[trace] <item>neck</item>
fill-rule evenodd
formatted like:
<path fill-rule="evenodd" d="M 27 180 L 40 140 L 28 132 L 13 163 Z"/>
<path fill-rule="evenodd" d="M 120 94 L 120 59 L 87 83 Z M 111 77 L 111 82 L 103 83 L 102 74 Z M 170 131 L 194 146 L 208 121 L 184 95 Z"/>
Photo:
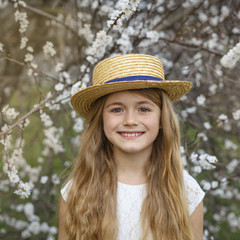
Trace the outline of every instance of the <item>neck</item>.
<path fill-rule="evenodd" d="M 150 159 L 150 153 L 132 153 L 134 154 L 128 153 L 124 153 L 116 151 L 114 151 L 114 156 L 117 166 L 117 171 L 118 181 L 128 184 L 132 185 L 136 185 L 146 183 L 146 174 L 145 169 L 147 164 Z"/>

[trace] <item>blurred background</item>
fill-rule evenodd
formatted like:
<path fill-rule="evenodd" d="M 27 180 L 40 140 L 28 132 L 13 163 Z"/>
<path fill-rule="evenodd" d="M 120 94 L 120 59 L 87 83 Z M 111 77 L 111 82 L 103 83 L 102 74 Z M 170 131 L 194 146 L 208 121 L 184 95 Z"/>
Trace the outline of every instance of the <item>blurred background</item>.
<path fill-rule="evenodd" d="M 1 0 L 0 5 L 0 148 L 1 155 L 0 170 L 0 240 L 31 239 L 57 239 L 58 223 L 57 210 L 61 187 L 71 169 L 71 164 L 80 147 L 79 137 L 83 129 L 84 121 L 76 115 L 69 103 L 71 95 L 90 84 L 92 70 L 98 60 L 119 54 L 134 53 L 144 53 L 156 56 L 162 60 L 164 66 L 166 79 L 187 80 L 193 82 L 194 87 L 190 93 L 174 104 L 181 125 L 182 141 L 182 157 L 185 168 L 195 177 L 206 193 L 205 200 L 204 239 L 231 240 L 240 239 L 240 169 L 239 165 L 240 147 L 240 78 L 240 41 L 240 0 L 188 0 L 172 1 L 154 0 L 150 1 L 130 0 L 113 1 L 109 0 L 73 0 L 67 1 L 57 0 L 7 1 Z"/>

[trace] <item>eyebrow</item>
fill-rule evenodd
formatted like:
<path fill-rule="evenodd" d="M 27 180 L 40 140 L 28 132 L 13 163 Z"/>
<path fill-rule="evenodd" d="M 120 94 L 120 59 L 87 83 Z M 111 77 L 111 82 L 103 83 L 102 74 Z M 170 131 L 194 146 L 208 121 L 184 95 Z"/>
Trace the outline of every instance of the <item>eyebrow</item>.
<path fill-rule="evenodd" d="M 124 106 L 124 104 L 120 102 L 114 102 L 109 104 L 105 107 L 108 108 L 112 106 L 117 105 Z"/>
<path fill-rule="evenodd" d="M 138 105 L 146 104 L 150 105 L 154 107 L 155 105 L 153 102 L 149 101 L 140 101 L 135 104 Z M 125 104 L 121 102 L 114 102 L 109 104 L 105 107 L 108 108 L 115 105 L 124 106 L 125 106 Z"/>

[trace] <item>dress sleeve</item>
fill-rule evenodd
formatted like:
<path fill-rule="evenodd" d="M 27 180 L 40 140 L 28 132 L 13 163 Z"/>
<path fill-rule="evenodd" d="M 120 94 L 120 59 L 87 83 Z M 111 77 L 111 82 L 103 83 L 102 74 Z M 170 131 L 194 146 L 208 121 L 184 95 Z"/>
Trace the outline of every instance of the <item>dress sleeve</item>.
<path fill-rule="evenodd" d="M 61 189 L 61 194 L 65 202 L 67 199 L 68 193 L 71 186 L 71 180 L 67 182 L 65 186 Z"/>
<path fill-rule="evenodd" d="M 191 177 L 185 169 L 183 172 L 184 181 L 186 192 L 187 199 L 188 203 L 189 212 L 190 216 L 203 199 L 205 195 L 205 194 L 195 179 L 192 176 Z"/>

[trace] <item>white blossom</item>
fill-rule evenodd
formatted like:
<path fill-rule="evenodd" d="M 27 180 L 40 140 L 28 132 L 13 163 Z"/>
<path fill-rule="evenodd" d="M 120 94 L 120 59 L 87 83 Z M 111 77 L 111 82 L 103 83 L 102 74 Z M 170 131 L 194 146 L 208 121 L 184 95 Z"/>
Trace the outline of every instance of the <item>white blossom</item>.
<path fill-rule="evenodd" d="M 59 63 L 61 62 L 57 63 L 55 67 L 55 71 L 58 72 L 62 71 L 64 65 L 62 64 L 64 63 Z"/>
<path fill-rule="evenodd" d="M 82 66 L 81 64 L 80 71 L 83 72 L 86 70 L 86 65 L 84 63 Z"/>
<path fill-rule="evenodd" d="M 16 112 L 14 108 L 9 108 L 9 105 L 7 105 L 3 107 L 2 112 L 5 117 L 9 120 L 13 120 L 17 118 L 16 117 L 19 115 L 19 112 Z"/>
<path fill-rule="evenodd" d="M 187 75 L 190 71 L 190 67 L 188 66 L 183 66 L 181 70 L 182 70 L 182 74 L 185 75 Z"/>
<path fill-rule="evenodd" d="M 199 155 L 195 153 L 192 153 L 190 158 L 192 162 L 196 165 L 198 165 L 202 167 L 204 169 L 214 169 L 215 167 L 215 165 L 218 161 L 216 157 L 208 154 L 206 153 L 201 154 Z"/>
<path fill-rule="evenodd" d="M 220 114 L 222 115 L 219 115 L 218 119 L 222 121 L 225 121 L 229 118 L 224 114 Z"/>
<path fill-rule="evenodd" d="M 152 39 L 150 40 L 154 43 L 158 42 L 159 38 L 159 33 L 156 31 L 148 31 L 146 34 L 147 38 Z"/>
<path fill-rule="evenodd" d="M 38 65 L 34 63 L 32 63 L 30 64 L 33 69 L 37 69 L 38 67 Z"/>
<path fill-rule="evenodd" d="M 91 25 L 89 24 L 84 24 L 84 26 L 80 28 L 79 27 L 78 34 L 79 36 L 83 36 L 87 41 L 87 42 L 92 43 L 94 38 L 94 35 L 91 29 Z"/>
<path fill-rule="evenodd" d="M 220 126 L 223 124 L 227 124 L 228 122 L 228 117 L 224 114 L 220 114 L 218 117 L 217 122 L 219 127 Z"/>
<path fill-rule="evenodd" d="M 226 166 L 227 168 L 229 173 L 233 173 L 233 172 L 235 169 L 239 164 L 239 160 L 235 159 L 234 159 Z"/>
<path fill-rule="evenodd" d="M 201 95 L 197 97 L 197 104 L 200 106 L 204 106 L 205 105 L 206 97 L 205 96 L 201 94 Z"/>
<path fill-rule="evenodd" d="M 217 84 L 212 84 L 210 85 L 208 91 L 209 89 L 209 95 L 211 96 L 216 94 L 216 91 L 218 87 Z"/>
<path fill-rule="evenodd" d="M 232 114 L 234 120 L 240 120 L 240 109 L 239 109 L 234 112 Z"/>
<path fill-rule="evenodd" d="M 56 53 L 56 51 L 55 51 L 53 43 L 49 41 L 48 40 L 44 46 L 43 45 L 43 50 L 45 55 L 49 55 L 53 57 Z"/>
<path fill-rule="evenodd" d="M 32 54 L 31 53 L 27 53 L 25 56 L 25 57 L 24 61 L 27 62 L 31 62 L 33 59 L 34 58 Z"/>
<path fill-rule="evenodd" d="M 229 223 L 231 227 L 235 228 L 240 229 L 240 218 L 237 216 L 236 215 L 234 212 L 232 212 L 227 215 L 227 220 Z"/>
<path fill-rule="evenodd" d="M 211 124 L 208 122 L 204 122 L 203 124 L 205 129 L 209 130 L 211 128 Z"/>
<path fill-rule="evenodd" d="M 21 231 L 21 237 L 25 239 L 30 238 L 31 237 L 31 233 L 30 233 L 29 229 L 25 229 L 22 233 Z"/>
<path fill-rule="evenodd" d="M 18 183 L 20 179 L 18 175 L 12 171 L 11 171 L 9 175 L 9 179 L 11 183 Z"/>
<path fill-rule="evenodd" d="M 230 13 L 230 11 L 228 7 L 224 5 L 221 7 L 221 13 L 219 21 L 220 20 L 221 23 Z"/>
<path fill-rule="evenodd" d="M 42 176 L 40 180 L 41 183 L 44 184 L 48 181 L 48 176 Z"/>
<path fill-rule="evenodd" d="M 123 54 L 126 54 L 131 52 L 133 48 L 131 41 L 128 35 L 128 33 L 127 35 L 124 31 L 121 35 L 121 39 L 120 37 L 117 41 L 117 45 L 118 44 L 120 45 L 120 49 Z"/>
<path fill-rule="evenodd" d="M 207 22 L 208 21 L 208 17 L 205 13 L 201 12 L 198 14 L 198 16 L 199 20 L 203 23 Z"/>
<path fill-rule="evenodd" d="M 197 136 L 201 138 L 202 138 L 203 141 L 208 141 L 208 138 L 205 133 L 201 132 L 200 133 L 199 132 Z"/>
<path fill-rule="evenodd" d="M 69 103 L 69 99 L 71 95 L 71 94 L 70 90 L 71 91 L 69 88 L 65 88 L 61 94 L 56 98 L 56 102 L 61 102 L 61 104 L 64 104 Z"/>
<path fill-rule="evenodd" d="M 96 38 L 91 46 L 86 49 L 86 54 L 91 56 L 92 58 L 93 59 L 87 58 L 87 60 L 91 63 L 95 63 L 96 60 L 94 59 L 103 57 L 104 54 L 108 45 L 111 45 L 112 41 L 113 40 L 111 36 L 107 35 L 105 31 L 102 30 L 97 33 Z"/>
<path fill-rule="evenodd" d="M 3 52 L 4 50 L 4 44 L 0 42 L 0 52 Z"/>
<path fill-rule="evenodd" d="M 40 118 L 43 123 L 45 127 L 49 127 L 53 125 L 53 123 L 49 115 L 48 115 L 44 112 L 41 110 L 40 113 Z"/>
<path fill-rule="evenodd" d="M 57 228 L 55 226 L 51 226 L 49 230 L 49 233 L 55 235 L 57 232 Z"/>
<path fill-rule="evenodd" d="M 40 233 L 40 231 L 41 227 L 39 222 L 37 221 L 33 221 L 35 222 L 31 222 L 29 226 L 29 230 L 34 234 L 36 235 Z"/>
<path fill-rule="evenodd" d="M 33 47 L 29 46 L 27 47 L 27 51 L 31 52 L 35 52 L 34 51 Z"/>
<path fill-rule="evenodd" d="M 217 26 L 217 25 L 219 21 L 219 17 L 217 16 L 213 16 L 215 17 L 210 17 L 209 19 L 209 23 L 213 26 Z"/>
<path fill-rule="evenodd" d="M 201 186 L 202 185 L 204 190 L 207 191 L 209 191 L 211 188 L 211 183 L 205 180 L 202 180 L 201 182 Z"/>
<path fill-rule="evenodd" d="M 88 84 L 90 82 L 90 78 L 89 74 L 85 74 L 82 79 L 82 82 L 86 84 Z"/>
<path fill-rule="evenodd" d="M 75 123 L 73 127 L 73 128 L 75 132 L 79 133 L 83 131 L 83 123 L 84 123 L 82 118 L 77 118 L 75 119 Z"/>
<path fill-rule="evenodd" d="M 10 134 L 7 135 L 6 134 L 4 138 L 0 139 L 0 143 L 4 146 L 4 150 L 7 151 L 12 147 L 11 143 L 12 137 Z M 5 125 L 0 129 L 4 132 L 9 129 L 6 123 Z M 8 132 L 10 133 L 12 131 Z"/>
<path fill-rule="evenodd" d="M 55 175 L 52 175 L 52 182 L 57 185 L 58 184 L 60 183 L 60 179 L 58 178 L 57 174 L 53 174 Z"/>
<path fill-rule="evenodd" d="M 18 6 L 25 7 L 28 5 L 22 0 L 18 0 L 17 3 L 14 4 L 14 7 L 17 8 Z M 15 0 L 13 1 L 16 2 Z"/>
<path fill-rule="evenodd" d="M 45 139 L 43 140 L 43 144 L 47 147 L 53 149 L 53 150 L 55 153 L 59 153 L 64 151 L 64 149 L 61 142 L 59 138 L 61 137 L 63 133 L 63 129 L 61 128 L 57 128 L 53 126 L 52 126 L 47 129 L 44 129 Z"/>
<path fill-rule="evenodd" d="M 229 150 L 229 149 L 236 150 L 238 149 L 238 146 L 231 141 L 232 140 L 226 139 L 225 138 L 224 145 L 225 143 L 225 148 Z"/>
<path fill-rule="evenodd" d="M 27 75 L 31 77 L 33 74 L 33 69 L 31 68 L 29 68 L 27 72 Z"/>
<path fill-rule="evenodd" d="M 80 81 L 77 82 L 72 86 L 71 93 L 72 96 L 76 93 L 82 89 L 84 89 L 86 86 L 86 84 L 84 84 Z"/>
<path fill-rule="evenodd" d="M 202 172 L 202 167 L 200 166 L 194 166 L 193 168 L 193 172 L 197 173 L 198 174 Z"/>
<path fill-rule="evenodd" d="M 8 4 L 9 3 L 8 0 L 1 0 L 0 3 L 0 8 L 2 8 L 2 9 L 6 7 Z"/>
<path fill-rule="evenodd" d="M 29 22 L 27 19 L 27 13 L 25 12 L 20 12 L 18 9 L 15 13 L 15 20 L 19 22 L 20 25 L 19 32 L 24 33 L 27 29 Z"/>
<path fill-rule="evenodd" d="M 55 85 L 55 90 L 58 91 L 62 91 L 64 88 L 64 84 L 60 83 L 59 83 Z"/>
<path fill-rule="evenodd" d="M 63 83 L 64 82 L 68 84 L 72 84 L 72 81 L 70 77 L 69 73 L 68 73 L 64 71 L 60 73 L 59 76 L 59 81 Z"/>
<path fill-rule="evenodd" d="M 34 206 L 31 202 L 27 202 L 24 206 L 24 209 L 23 210 L 25 215 L 28 216 L 34 215 Z"/>
<path fill-rule="evenodd" d="M 20 47 L 20 49 L 22 49 L 26 47 L 28 40 L 29 39 L 25 36 L 21 38 Z"/>
<path fill-rule="evenodd" d="M 33 188 L 33 185 L 29 183 L 23 183 L 21 180 L 18 186 L 18 188 L 14 193 L 18 195 L 23 198 L 28 198 L 30 196 L 32 188 Z"/>
<path fill-rule="evenodd" d="M 236 46 L 231 49 L 221 58 L 220 62 L 223 67 L 232 69 L 233 68 L 234 68 L 240 58 L 240 42 L 236 44 Z"/>
<path fill-rule="evenodd" d="M 41 232 L 45 233 L 49 232 L 49 228 L 50 230 L 48 223 L 47 222 L 43 222 L 40 227 L 41 228 Z"/>
<path fill-rule="evenodd" d="M 190 114 L 191 114 L 195 113 L 197 109 L 196 106 L 191 107 L 187 108 L 186 107 L 186 111 Z"/>

